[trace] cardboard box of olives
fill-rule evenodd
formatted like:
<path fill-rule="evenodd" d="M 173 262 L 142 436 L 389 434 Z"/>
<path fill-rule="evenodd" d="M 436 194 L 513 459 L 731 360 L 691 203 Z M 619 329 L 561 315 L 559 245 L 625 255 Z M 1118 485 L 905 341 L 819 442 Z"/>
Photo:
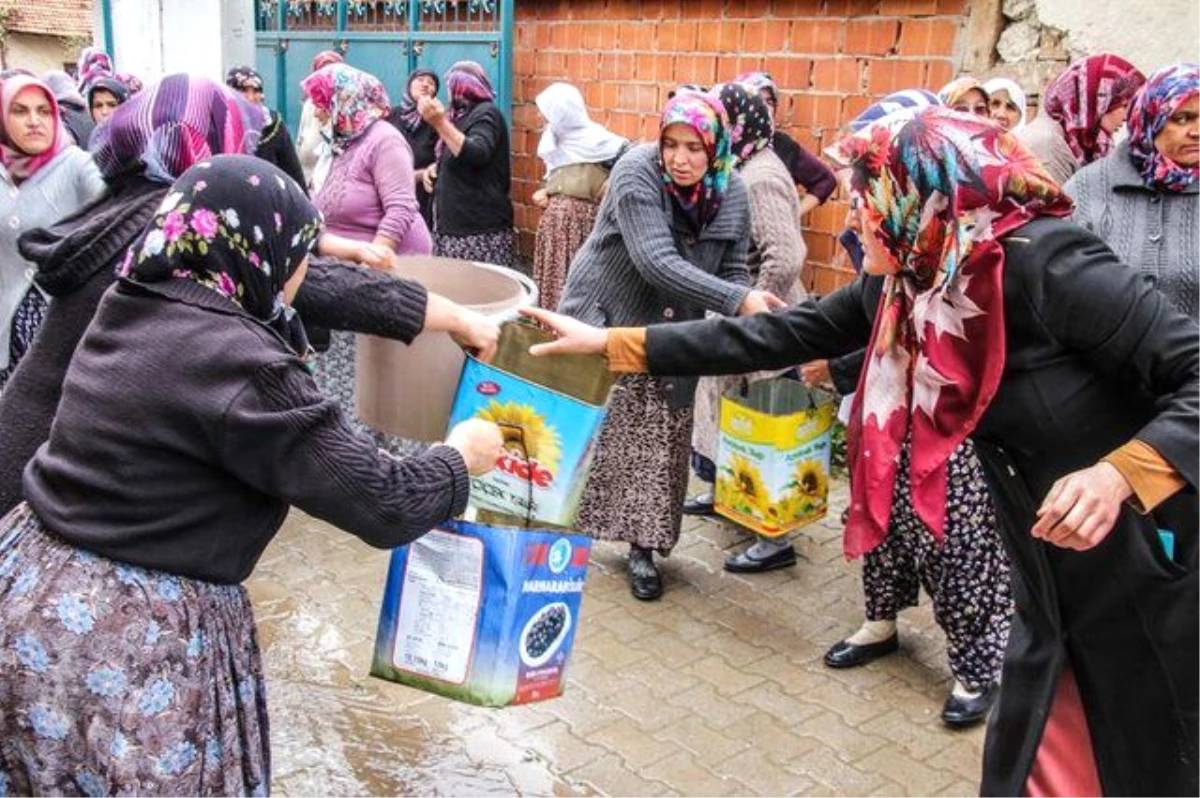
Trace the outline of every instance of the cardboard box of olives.
<path fill-rule="evenodd" d="M 454 521 L 393 552 L 380 615 L 371 674 L 469 703 L 487 706 L 503 706 L 549 699 L 562 694 L 577 627 L 591 544 L 590 537 L 559 532 Z"/>

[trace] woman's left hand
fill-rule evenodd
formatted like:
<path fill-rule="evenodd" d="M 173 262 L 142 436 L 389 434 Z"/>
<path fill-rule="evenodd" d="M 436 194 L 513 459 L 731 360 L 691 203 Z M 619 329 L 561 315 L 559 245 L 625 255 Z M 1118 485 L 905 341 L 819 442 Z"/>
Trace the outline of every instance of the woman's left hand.
<path fill-rule="evenodd" d="M 604 354 L 607 347 L 607 330 L 589 325 L 576 319 L 537 307 L 527 307 L 520 310 L 522 314 L 539 322 L 558 336 L 554 341 L 534 345 L 530 349 L 530 355 L 537 356 L 568 354 Z"/>
<path fill-rule="evenodd" d="M 364 242 L 359 244 L 354 254 L 354 261 L 370 268 L 387 270 L 398 266 L 396 253 L 388 247 L 378 244 Z"/>
<path fill-rule="evenodd" d="M 434 97 L 427 97 L 423 96 L 418 99 L 417 106 L 418 111 L 424 121 L 431 125 L 436 125 L 445 117 L 445 109 L 441 101 Z"/>
<path fill-rule="evenodd" d="M 1032 535 L 1060 547 L 1080 551 L 1091 549 L 1103 541 L 1112 529 L 1119 515 L 1122 503 L 1132 496 L 1133 490 L 1122 474 L 1108 462 L 1101 462 L 1088 468 L 1068 474 L 1054 483 L 1037 513 L 1039 519 L 1031 531 Z"/>

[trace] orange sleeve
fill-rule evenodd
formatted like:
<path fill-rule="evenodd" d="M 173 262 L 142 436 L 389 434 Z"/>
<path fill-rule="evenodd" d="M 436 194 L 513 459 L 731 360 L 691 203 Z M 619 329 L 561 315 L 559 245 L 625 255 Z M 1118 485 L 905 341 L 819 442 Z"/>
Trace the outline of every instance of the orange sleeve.
<path fill-rule="evenodd" d="M 1153 447 L 1137 439 L 1133 439 L 1102 459 L 1118 470 L 1130 485 L 1135 493 L 1130 502 L 1140 513 L 1148 513 L 1187 484 L 1185 480 Z"/>
<path fill-rule="evenodd" d="M 612 328 L 607 331 L 606 352 L 610 371 L 617 373 L 643 373 L 647 371 L 646 348 L 646 328 Z"/>

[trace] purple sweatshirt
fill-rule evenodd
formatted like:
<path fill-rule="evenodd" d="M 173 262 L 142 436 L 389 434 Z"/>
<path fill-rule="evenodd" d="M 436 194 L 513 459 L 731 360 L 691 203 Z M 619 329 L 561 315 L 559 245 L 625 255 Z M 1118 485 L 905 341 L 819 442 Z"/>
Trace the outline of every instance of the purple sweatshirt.
<path fill-rule="evenodd" d="M 415 192 L 413 158 L 410 146 L 400 132 L 386 122 L 373 124 L 339 156 L 335 157 L 326 180 L 314 198 L 314 204 L 323 212 L 328 232 L 359 241 L 371 241 L 378 233 L 397 242 L 396 250 L 400 255 L 430 254 L 432 250 L 431 235 L 421 215 Z"/>

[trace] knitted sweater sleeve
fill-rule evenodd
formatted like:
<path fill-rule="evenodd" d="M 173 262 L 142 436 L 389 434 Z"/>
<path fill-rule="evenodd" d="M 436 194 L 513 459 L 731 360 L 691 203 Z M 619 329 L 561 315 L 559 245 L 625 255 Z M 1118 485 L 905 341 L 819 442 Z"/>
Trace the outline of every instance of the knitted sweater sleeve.
<path fill-rule="evenodd" d="M 428 291 L 417 282 L 396 277 L 386 272 L 368 269 L 331 259 L 312 257 L 308 273 L 295 298 L 294 306 L 306 324 L 336 330 L 343 330 L 381 336 L 410 343 L 423 329 Z"/>
<path fill-rule="evenodd" d="M 350 429 L 335 402 L 325 397 L 297 359 L 263 365 L 231 402 L 224 415 L 221 436 L 222 466 L 261 492 L 280 499 L 353 534 L 375 547 L 389 548 L 409 543 L 440 523 L 464 511 L 469 494 L 469 479 L 461 454 L 449 447 L 437 446 L 420 455 L 400 460 L 378 449 L 370 439 Z"/>
<path fill-rule="evenodd" d="M 609 191 L 614 196 L 616 221 L 633 266 L 643 280 L 663 295 L 677 302 L 685 302 L 726 315 L 735 315 L 748 291 L 746 287 L 729 282 L 694 265 L 680 255 L 662 207 L 662 188 L 652 173 L 644 169 L 633 168 L 622 170 L 623 161 L 618 163 L 611 179 Z M 743 241 L 742 267 L 745 261 Z"/>
<path fill-rule="evenodd" d="M 794 188 L 783 179 L 775 180 L 773 175 L 763 175 L 746 181 L 750 196 L 751 214 L 751 238 L 759 254 L 760 268 L 756 288 L 768 291 L 781 298 L 787 298 L 796 289 L 801 262 L 801 238 L 797 220 L 798 212 Z"/>
<path fill-rule="evenodd" d="M 385 124 L 380 129 L 390 135 L 380 134 L 380 139 L 371 152 L 368 170 L 383 211 L 383 216 L 377 227 L 377 234 L 387 236 L 399 245 L 404 242 L 414 221 L 420 218 L 420 207 L 416 197 L 412 154 L 411 149 L 401 134 Z"/>

